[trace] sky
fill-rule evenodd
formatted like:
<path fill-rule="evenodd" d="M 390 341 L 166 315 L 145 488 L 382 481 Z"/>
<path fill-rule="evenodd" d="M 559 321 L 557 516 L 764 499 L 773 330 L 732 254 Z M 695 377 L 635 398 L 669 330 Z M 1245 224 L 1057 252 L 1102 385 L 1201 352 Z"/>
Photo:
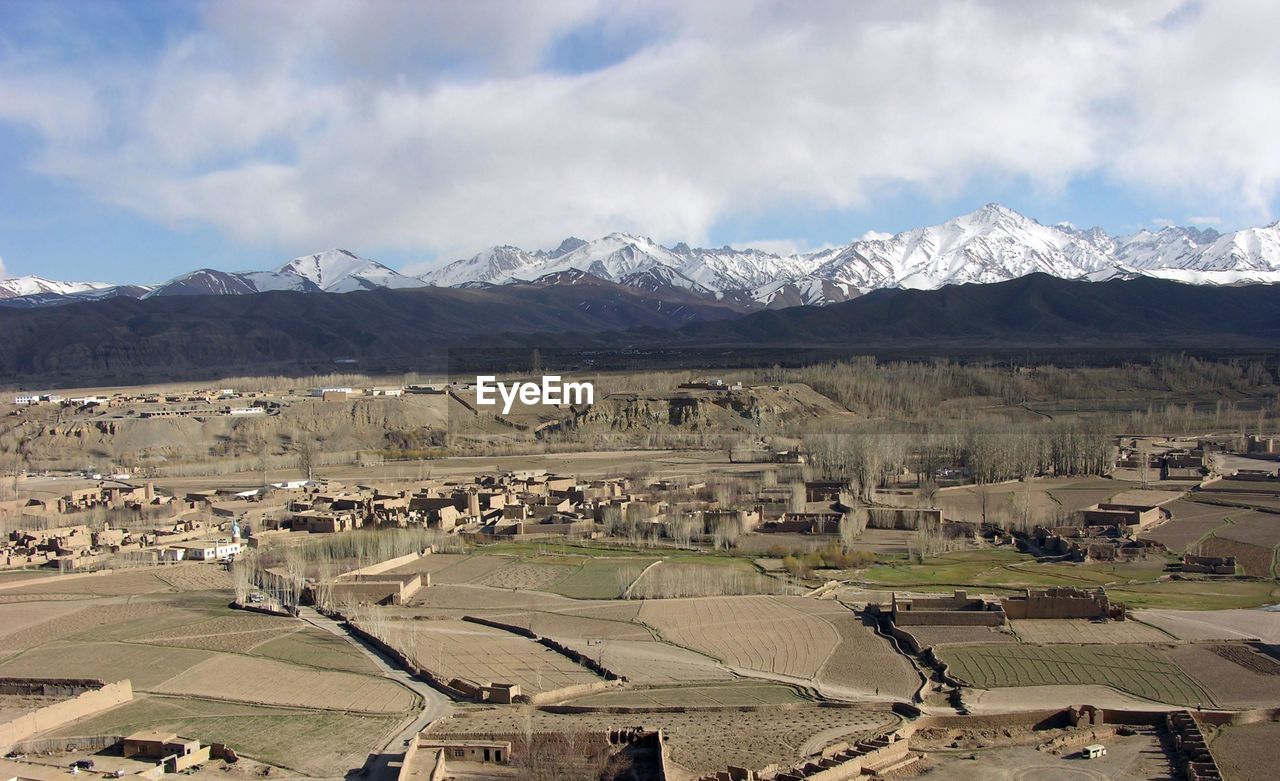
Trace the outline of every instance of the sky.
<path fill-rule="evenodd" d="M 307 253 L 340 246 L 414 274 L 496 244 L 549 249 L 570 235 L 591 239 L 619 230 L 663 241 L 801 251 L 943 221 L 994 200 L 1046 223 L 1100 226 L 1115 235 L 1174 223 L 1226 230 L 1274 222 L 1280 207 L 1280 48 L 1280 4 L 1270 0 L 1078 0 L 969 0 L 769 2 L 765 0 L 585 0 L 392 2 L 230 0 L 188 3 L 0 0 L 0 274 L 149 284 L 195 268 L 265 269 Z"/>

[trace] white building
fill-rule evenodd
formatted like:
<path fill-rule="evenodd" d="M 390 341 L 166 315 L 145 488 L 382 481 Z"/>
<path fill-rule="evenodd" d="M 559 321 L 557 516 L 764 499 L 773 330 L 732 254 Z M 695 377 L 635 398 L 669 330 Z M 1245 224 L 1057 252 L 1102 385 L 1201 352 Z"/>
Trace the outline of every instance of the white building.
<path fill-rule="evenodd" d="M 15 396 L 14 404 L 21 406 L 27 406 L 37 404 L 40 400 L 40 396 L 36 394 L 23 394 Z"/>
<path fill-rule="evenodd" d="M 240 553 L 241 543 L 232 541 L 216 541 L 204 540 L 178 543 L 171 547 L 183 551 L 183 559 L 190 560 L 209 561 L 229 559 Z"/>

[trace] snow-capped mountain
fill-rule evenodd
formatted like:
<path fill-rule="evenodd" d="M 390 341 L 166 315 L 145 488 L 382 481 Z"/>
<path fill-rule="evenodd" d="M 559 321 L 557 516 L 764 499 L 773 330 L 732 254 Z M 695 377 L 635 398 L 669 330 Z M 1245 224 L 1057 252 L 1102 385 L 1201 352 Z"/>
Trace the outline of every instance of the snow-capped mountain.
<path fill-rule="evenodd" d="M 270 271 L 228 272 L 205 268 L 182 275 L 152 289 L 99 283 L 62 283 L 36 277 L 0 280 L 0 306 L 39 306 L 108 296 L 233 295 L 282 290 L 310 293 L 432 286 L 473 287 L 543 281 L 539 284 L 578 284 L 584 275 L 657 294 L 691 294 L 743 309 L 836 303 L 875 289 L 890 287 L 932 289 L 952 284 L 998 282 L 1040 272 L 1063 278 L 1091 280 L 1148 276 L 1199 284 L 1280 283 L 1280 223 L 1222 234 L 1210 229 L 1171 227 L 1112 237 L 1100 228 L 1079 229 L 1069 224 L 1046 225 L 995 203 L 942 223 L 808 253 L 781 255 L 758 249 L 692 248 L 683 242 L 667 247 L 648 237 L 616 232 L 592 241 L 571 237 L 552 250 L 529 250 L 501 244 L 414 278 L 340 248 L 303 256 Z"/>
<path fill-rule="evenodd" d="M 998 282 L 1039 272 L 1073 279 L 1112 265 L 1107 246 L 1085 233 L 1070 232 L 1059 227 L 1046 226 L 1002 206 L 990 204 L 978 210 L 938 225 L 910 230 L 885 239 L 859 240 L 815 270 L 816 276 L 853 285 L 863 291 L 887 287 L 934 289 L 947 284 Z"/>
<path fill-rule="evenodd" d="M 426 282 L 436 285 L 452 285 L 475 281 L 499 284 L 529 280 L 568 270 L 582 271 L 605 280 L 648 288 L 658 281 L 688 290 L 713 294 L 727 291 L 746 290 L 780 281 L 799 278 L 813 270 L 814 262 L 806 256 L 780 256 L 755 249 L 738 250 L 730 247 L 715 249 L 693 249 L 682 243 L 668 249 L 649 238 L 623 233 L 614 233 L 590 242 L 574 238 L 566 239 L 555 251 L 530 253 L 512 246 L 491 247 L 472 257 L 454 262 L 422 276 Z"/>
<path fill-rule="evenodd" d="M 60 282 L 36 276 L 26 276 L 14 278 L 0 279 L 0 306 L 19 308 L 39 307 L 84 301 L 100 300 L 120 296 L 137 298 L 146 294 L 150 288 L 133 285 L 116 285 L 98 282 Z"/>
<path fill-rule="evenodd" d="M 43 278 L 38 276 L 28 275 L 28 276 L 0 279 L 0 299 L 5 299 L 36 295 L 72 295 L 91 291 L 108 289 L 115 286 L 109 283 L 93 282 L 62 282 Z"/>
<path fill-rule="evenodd" d="M 172 279 L 151 291 L 148 296 L 185 295 L 235 295 L 271 291 L 323 292 L 340 293 L 381 288 L 423 287 L 423 280 L 401 274 L 377 262 L 362 258 L 344 249 L 332 249 L 327 251 L 293 259 L 274 271 L 227 272 L 210 269 L 201 269 Z"/>

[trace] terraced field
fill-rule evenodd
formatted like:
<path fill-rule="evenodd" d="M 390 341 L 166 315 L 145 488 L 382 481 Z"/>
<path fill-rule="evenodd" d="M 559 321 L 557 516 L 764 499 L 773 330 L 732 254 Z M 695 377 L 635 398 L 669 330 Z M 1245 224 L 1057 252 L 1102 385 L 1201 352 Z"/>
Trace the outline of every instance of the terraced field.
<path fill-rule="evenodd" d="M 534 694 L 582 684 L 597 683 L 604 680 L 586 668 L 528 638 L 482 625 L 456 620 L 433 620 L 429 621 L 391 621 L 385 635 L 391 644 L 406 654 L 418 665 L 444 678 L 460 677 L 480 684 L 499 682 L 519 684 L 524 694 Z"/>
<path fill-rule="evenodd" d="M 789 606 L 783 599 L 766 596 L 740 596 L 648 601 L 640 611 L 640 620 L 658 630 L 664 638 L 677 644 L 725 661 L 729 666 L 806 679 L 813 678 L 842 638 L 828 621 Z"/>
<path fill-rule="evenodd" d="M 1002 644 L 990 646 L 963 646 L 943 647 L 938 653 L 954 676 L 978 688 L 1097 684 L 1158 702 L 1190 706 L 1214 703 L 1212 697 L 1161 650 L 1147 646 L 1124 645 L 1106 646 L 1079 646 L 1065 645 L 1039 646 Z"/>

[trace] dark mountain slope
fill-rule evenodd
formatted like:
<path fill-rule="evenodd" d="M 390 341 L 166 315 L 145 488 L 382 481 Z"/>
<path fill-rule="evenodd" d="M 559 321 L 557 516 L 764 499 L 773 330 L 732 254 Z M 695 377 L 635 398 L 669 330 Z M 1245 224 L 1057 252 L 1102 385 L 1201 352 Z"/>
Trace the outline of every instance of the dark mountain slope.
<path fill-rule="evenodd" d="M 1070 281 L 1037 274 L 997 284 L 949 286 L 935 291 L 880 290 L 845 303 L 762 312 L 728 322 L 690 324 L 678 330 L 681 342 L 730 343 L 878 345 L 892 343 L 964 343 L 1044 346 L 1094 343 L 1112 346 L 1178 344 L 1264 345 L 1280 334 L 1280 286 L 1205 287 L 1147 278 L 1101 282 Z"/>
<path fill-rule="evenodd" d="M 0 310 L 0 376 L 49 380 L 83 378 L 117 381 L 169 376 L 210 376 L 221 373 L 257 373 L 305 368 L 331 370 L 333 360 L 357 358 L 362 365 L 419 367 L 421 358 L 456 345 L 513 344 L 510 334 L 555 333 L 579 336 L 623 329 L 665 327 L 668 323 L 739 316 L 734 308 L 693 298 L 682 291 L 672 298 L 601 281 L 571 286 L 515 285 L 477 289 L 428 288 L 366 291 L 320 296 L 284 291 L 235 296 L 180 296 L 111 300 L 40 309 Z"/>

